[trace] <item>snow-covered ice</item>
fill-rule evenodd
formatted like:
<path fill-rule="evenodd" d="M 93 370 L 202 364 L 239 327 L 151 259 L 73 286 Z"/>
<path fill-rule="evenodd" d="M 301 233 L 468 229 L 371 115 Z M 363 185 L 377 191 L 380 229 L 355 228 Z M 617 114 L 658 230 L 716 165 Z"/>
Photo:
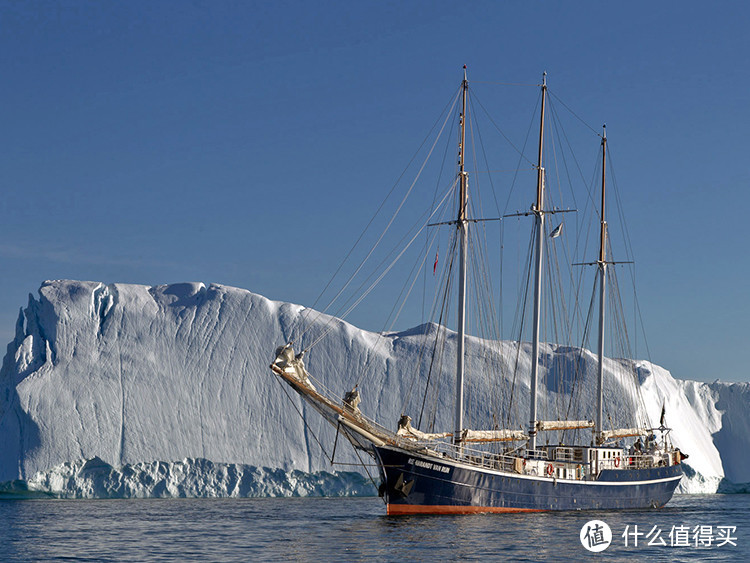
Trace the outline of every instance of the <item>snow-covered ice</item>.
<path fill-rule="evenodd" d="M 295 337 L 303 307 L 269 300 L 248 291 L 214 284 L 188 283 L 152 287 L 136 285 L 70 281 L 45 282 L 21 313 L 0 372 L 0 483 L 21 479 L 32 489 L 68 496 L 141 496 L 357 494 L 374 490 L 366 479 L 345 473 L 355 466 L 331 466 L 318 441 L 331 453 L 336 431 L 312 411 L 305 425 L 296 411 L 309 412 L 306 406 L 274 377 L 268 368 L 275 348 Z M 750 433 L 750 383 L 706 383 L 674 379 L 664 368 L 642 361 L 636 363 L 644 404 L 640 404 L 620 376 L 622 361 L 608 360 L 604 367 L 613 421 L 632 408 L 644 409 L 655 424 L 664 402 L 674 443 L 690 456 L 680 492 L 744 491 L 750 481 Z M 402 412 L 413 415 L 421 399 L 410 395 L 411 374 L 418 369 L 418 345 L 438 327 L 428 324 L 400 333 L 376 335 L 335 319 L 313 314 L 313 338 L 330 319 L 334 330 L 306 357 L 306 366 L 318 383 L 341 397 L 362 376 L 362 412 L 393 428 Z M 490 358 L 507 365 L 516 358 L 516 344 L 508 342 L 492 345 L 470 337 L 467 399 L 498 395 L 476 358 Z M 576 349 L 542 345 L 542 367 L 552 377 L 580 355 Z M 451 387 L 447 374 L 438 397 L 436 428 L 449 428 L 452 415 Z M 340 441 L 335 461 L 353 465 L 358 460 L 350 447 Z M 524 413 L 528 399 L 528 379 L 517 381 L 517 399 Z M 541 402 L 551 409 L 561 398 L 551 387 L 541 389 Z M 585 352 L 584 378 L 594 377 L 595 356 Z M 522 366 L 528 366 L 530 347 L 522 344 L 519 357 Z M 489 421 L 469 412 L 477 427 Z M 582 396 L 583 405 L 590 401 L 593 391 Z M 449 357 L 454 340 L 448 335 Z"/>

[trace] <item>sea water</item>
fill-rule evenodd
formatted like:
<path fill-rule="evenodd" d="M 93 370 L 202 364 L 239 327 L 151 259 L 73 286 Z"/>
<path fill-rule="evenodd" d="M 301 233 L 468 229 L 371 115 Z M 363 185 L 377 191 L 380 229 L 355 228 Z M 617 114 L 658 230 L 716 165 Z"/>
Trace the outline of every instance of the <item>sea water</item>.
<path fill-rule="evenodd" d="M 600 511 L 550 513 L 388 517 L 380 498 L 146 499 L 97 500 L 24 499 L 0 500 L 0 560 L 5 562 L 36 561 L 435 561 L 575 561 L 591 559 L 661 561 L 750 561 L 750 495 L 679 495 L 663 509 L 612 512 Z M 610 545 L 598 553 L 590 552 L 585 544 L 601 549 L 603 534 L 590 522 L 605 522 L 611 531 Z"/>

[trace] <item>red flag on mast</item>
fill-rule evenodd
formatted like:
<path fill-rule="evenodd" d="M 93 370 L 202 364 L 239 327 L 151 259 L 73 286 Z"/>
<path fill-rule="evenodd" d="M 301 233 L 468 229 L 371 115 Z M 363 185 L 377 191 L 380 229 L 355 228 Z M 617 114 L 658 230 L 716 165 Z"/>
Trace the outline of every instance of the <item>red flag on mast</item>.
<path fill-rule="evenodd" d="M 433 268 L 433 275 L 437 274 L 436 273 L 436 269 L 438 264 L 438 251 L 436 251 L 436 255 Z"/>

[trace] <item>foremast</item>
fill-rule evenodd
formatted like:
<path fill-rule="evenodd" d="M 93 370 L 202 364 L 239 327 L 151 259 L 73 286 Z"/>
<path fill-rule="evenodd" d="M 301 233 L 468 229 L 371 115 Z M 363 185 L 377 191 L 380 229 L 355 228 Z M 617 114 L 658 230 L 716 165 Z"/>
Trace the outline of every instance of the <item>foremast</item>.
<path fill-rule="evenodd" d="M 544 204 L 544 183 L 543 150 L 545 112 L 547 88 L 545 71 L 543 78 L 541 96 L 541 111 L 538 156 L 537 177 L 537 200 L 532 210 L 535 216 L 536 242 L 535 265 L 534 304 L 532 342 L 532 358 L 530 392 L 530 414 L 529 437 L 528 446 L 530 450 L 536 449 L 537 417 L 537 396 L 539 357 L 539 343 L 543 262 L 545 213 L 543 208 Z"/>
<path fill-rule="evenodd" d="M 605 213 L 606 173 L 606 151 L 607 147 L 606 126 L 603 126 L 603 132 L 601 144 L 602 148 L 602 173 L 600 231 L 600 247 L 597 265 L 599 269 L 599 317 L 598 350 L 597 394 L 595 428 L 595 435 L 597 443 L 602 443 L 603 417 L 603 374 L 604 352 L 605 313 L 606 297 L 607 266 L 606 255 L 606 247 L 607 225 Z"/>
<path fill-rule="evenodd" d="M 457 221 L 460 243 L 459 275 L 457 337 L 456 393 L 455 402 L 455 418 L 453 442 L 456 446 L 460 444 L 463 427 L 463 387 L 465 364 L 465 340 L 467 257 L 468 247 L 468 222 L 467 217 L 468 195 L 468 174 L 465 170 L 466 113 L 468 88 L 466 65 L 464 65 L 464 76 L 462 84 L 462 110 L 460 115 L 459 174 L 460 189 L 459 198 L 459 209 Z"/>

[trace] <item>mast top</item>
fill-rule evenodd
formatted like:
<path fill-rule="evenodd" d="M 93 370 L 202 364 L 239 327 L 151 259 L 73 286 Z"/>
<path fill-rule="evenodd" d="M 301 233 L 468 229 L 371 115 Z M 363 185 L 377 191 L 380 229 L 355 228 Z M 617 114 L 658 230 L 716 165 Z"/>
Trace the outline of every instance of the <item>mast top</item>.
<path fill-rule="evenodd" d="M 542 85 L 545 89 L 546 87 L 546 79 L 547 73 L 545 70 L 543 73 L 543 80 Z"/>
<path fill-rule="evenodd" d="M 602 139 L 605 140 L 606 140 L 606 124 L 603 124 L 602 129 L 603 133 L 602 134 Z"/>

